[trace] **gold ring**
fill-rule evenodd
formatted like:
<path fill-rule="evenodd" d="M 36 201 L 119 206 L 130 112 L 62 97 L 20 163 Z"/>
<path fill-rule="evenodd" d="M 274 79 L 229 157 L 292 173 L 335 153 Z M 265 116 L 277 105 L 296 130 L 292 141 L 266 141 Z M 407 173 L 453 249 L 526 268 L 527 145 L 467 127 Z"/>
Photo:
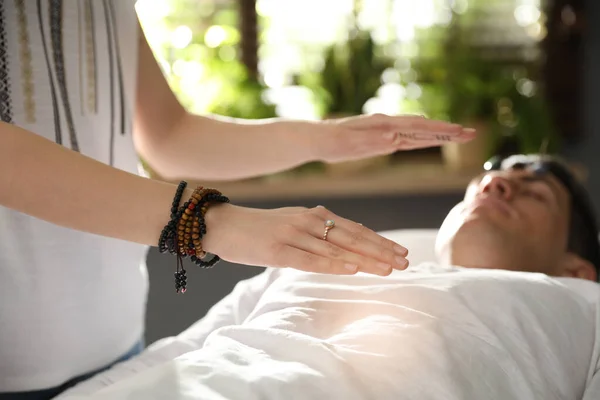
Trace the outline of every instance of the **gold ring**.
<path fill-rule="evenodd" d="M 330 230 L 335 227 L 335 221 L 333 220 L 329 220 L 325 221 L 325 230 L 323 236 L 323 240 L 327 240 L 327 238 L 329 230 Z"/>

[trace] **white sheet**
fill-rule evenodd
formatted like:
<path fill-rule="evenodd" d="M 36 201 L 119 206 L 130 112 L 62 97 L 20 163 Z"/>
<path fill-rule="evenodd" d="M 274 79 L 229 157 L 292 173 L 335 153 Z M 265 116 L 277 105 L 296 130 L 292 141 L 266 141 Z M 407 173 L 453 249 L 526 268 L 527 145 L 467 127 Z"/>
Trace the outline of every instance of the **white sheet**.
<path fill-rule="evenodd" d="M 206 317 L 177 337 L 161 341 L 145 353 L 77 387 L 60 398 L 123 399 L 349 399 L 600 399 L 600 284 L 576 279 L 553 279 L 544 275 L 494 270 L 472 270 L 440 267 L 426 264 L 386 277 L 359 275 L 353 277 L 310 274 L 289 270 L 272 270 L 238 285 L 233 293 L 212 309 Z"/>

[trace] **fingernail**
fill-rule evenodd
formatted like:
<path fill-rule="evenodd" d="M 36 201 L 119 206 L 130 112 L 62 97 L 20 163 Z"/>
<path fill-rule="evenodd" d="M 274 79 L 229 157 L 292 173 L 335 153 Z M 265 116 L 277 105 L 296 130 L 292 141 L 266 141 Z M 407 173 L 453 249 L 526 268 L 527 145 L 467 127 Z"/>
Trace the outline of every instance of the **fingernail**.
<path fill-rule="evenodd" d="M 395 139 L 397 135 L 395 132 L 388 132 L 383 135 L 383 136 L 385 140 L 387 140 L 391 141 Z"/>
<path fill-rule="evenodd" d="M 376 266 L 379 269 L 385 272 L 387 272 L 391 269 L 391 265 L 384 263 L 377 263 Z"/>
<path fill-rule="evenodd" d="M 344 268 L 353 273 L 357 272 L 358 268 L 358 266 L 353 264 L 346 264 L 345 263 Z"/>
<path fill-rule="evenodd" d="M 398 254 L 404 257 L 408 254 L 408 249 L 404 248 L 404 247 L 399 245 L 395 245 L 394 247 L 394 251 Z"/>
<path fill-rule="evenodd" d="M 472 134 L 476 133 L 476 129 L 472 128 L 463 128 L 463 133 L 467 133 Z"/>
<path fill-rule="evenodd" d="M 402 257 L 396 256 L 395 258 L 397 265 L 404 269 L 405 268 L 408 266 L 408 260 Z"/>

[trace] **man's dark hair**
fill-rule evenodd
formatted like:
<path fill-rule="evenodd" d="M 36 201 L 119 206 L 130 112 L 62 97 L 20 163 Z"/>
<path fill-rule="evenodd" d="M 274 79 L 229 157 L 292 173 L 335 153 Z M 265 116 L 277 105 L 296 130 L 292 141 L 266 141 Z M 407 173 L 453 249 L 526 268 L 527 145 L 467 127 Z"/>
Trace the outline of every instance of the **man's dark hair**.
<path fill-rule="evenodd" d="M 597 278 L 600 279 L 600 246 L 598 226 L 590 196 L 586 189 L 563 160 L 555 156 L 534 154 L 532 155 L 515 155 L 504 158 L 494 157 L 483 166 L 487 170 L 499 170 L 528 168 L 540 173 L 550 173 L 560 181 L 570 195 L 571 203 L 569 220 L 568 250 L 593 264 L 596 270 Z"/>

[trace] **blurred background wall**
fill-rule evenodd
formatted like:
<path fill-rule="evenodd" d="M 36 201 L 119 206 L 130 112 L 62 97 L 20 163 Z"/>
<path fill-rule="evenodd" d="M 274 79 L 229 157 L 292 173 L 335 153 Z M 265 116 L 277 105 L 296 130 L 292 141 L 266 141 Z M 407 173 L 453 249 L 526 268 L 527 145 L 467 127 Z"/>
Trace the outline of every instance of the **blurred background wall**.
<path fill-rule="evenodd" d="M 449 209 L 462 197 L 463 188 L 489 156 L 517 152 L 547 151 L 565 156 L 588 183 L 600 211 L 600 75 L 600 2 L 593 0 L 157 0 L 138 0 L 137 8 L 146 35 L 180 101 L 191 111 L 254 119 L 280 116 L 301 119 L 335 118 L 363 113 L 416 113 L 477 127 L 481 138 L 467 146 L 404 152 L 359 163 L 332 165 L 314 163 L 267 177 L 240 182 L 202 182 L 221 189 L 237 203 L 261 208 L 325 205 L 335 212 L 377 230 L 438 227 Z M 227 294 L 238 281 L 262 271 L 258 268 L 222 263 L 212 270 L 200 271 L 190 267 L 188 292 L 183 296 L 173 293 L 174 258 L 151 249 L 147 260 L 151 286 L 147 318 L 147 342 L 179 332 L 204 315 L 210 306 Z"/>

